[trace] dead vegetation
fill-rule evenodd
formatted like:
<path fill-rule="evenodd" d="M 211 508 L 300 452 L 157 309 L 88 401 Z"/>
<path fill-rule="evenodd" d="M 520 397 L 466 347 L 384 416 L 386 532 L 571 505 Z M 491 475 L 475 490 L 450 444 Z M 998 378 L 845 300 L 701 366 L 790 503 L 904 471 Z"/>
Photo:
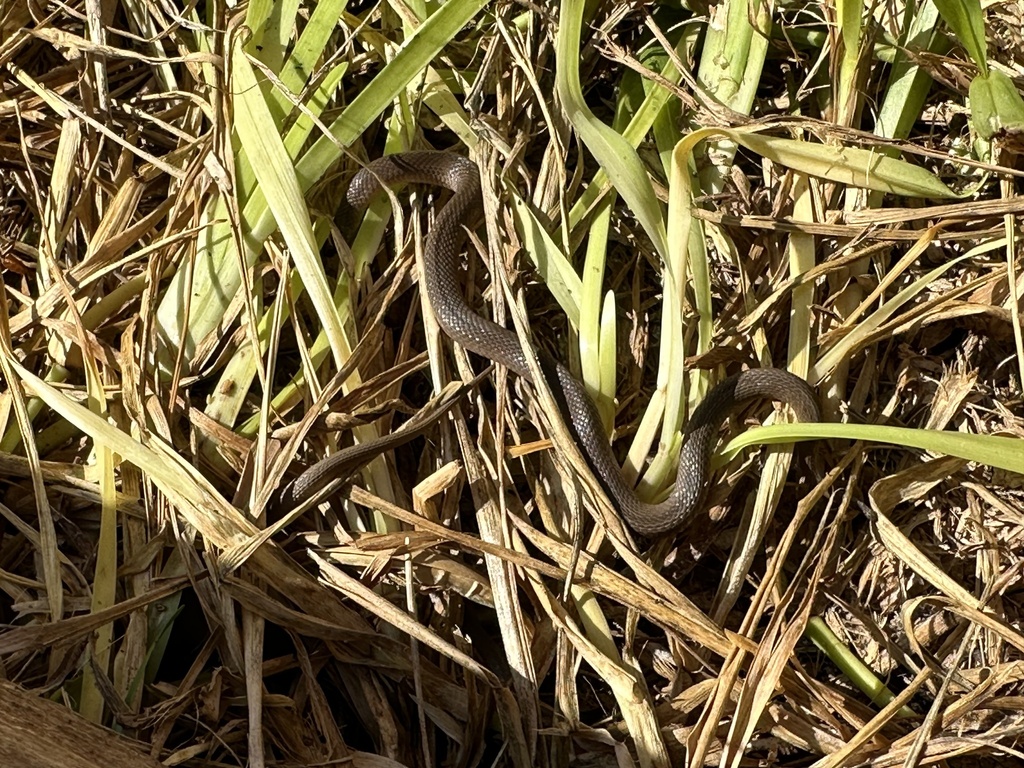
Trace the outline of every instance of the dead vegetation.
<path fill-rule="evenodd" d="M 418 2 L 175 6 L 170 3 L 0 4 L 0 264 L 6 301 L 0 331 L 0 516 L 0 658 L 5 678 L 131 737 L 167 766 L 439 765 L 992 765 L 1017 762 L 1024 717 L 1021 611 L 1023 431 L 1019 155 L 1024 117 L 1002 87 L 1024 83 L 1022 8 L 1012 1 L 986 7 L 987 60 L 926 8 L 855 8 L 856 32 L 832 5 L 782 6 L 767 21 L 744 6 L 562 2 L 562 6 L 447 2 L 417 31 Z M 815 437 L 792 450 L 747 451 L 720 466 L 700 520 L 658 541 L 635 540 L 616 518 L 544 395 L 452 347 L 439 333 L 416 288 L 417 250 L 436 198 L 418 189 L 395 225 L 385 200 L 365 219 L 339 213 L 345 183 L 360 162 L 408 146 L 466 153 L 481 166 L 487 214 L 467 261 L 466 286 L 472 303 L 579 368 L 614 426 L 627 468 L 655 456 L 641 483 L 653 495 L 671 481 L 674 425 L 711 382 L 746 365 L 788 365 L 818 386 L 828 424 L 744 433 L 749 442 Z M 433 417 L 426 435 L 369 465 L 319 509 L 279 510 L 270 501 L 281 480 L 333 450 Z M 985 72 L 1002 101 L 981 115 Z M 768 409 L 737 418 L 735 434 Z M 741 88 L 727 65 L 747 66 Z"/>

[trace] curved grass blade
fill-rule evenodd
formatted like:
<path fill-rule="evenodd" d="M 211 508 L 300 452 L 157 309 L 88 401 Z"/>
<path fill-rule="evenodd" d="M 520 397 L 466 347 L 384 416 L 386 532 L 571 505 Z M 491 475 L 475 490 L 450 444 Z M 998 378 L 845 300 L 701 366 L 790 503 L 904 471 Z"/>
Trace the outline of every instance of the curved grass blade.
<path fill-rule="evenodd" d="M 980 435 L 943 430 L 928 430 L 878 425 L 827 423 L 800 423 L 798 424 L 776 425 L 749 430 L 729 441 L 721 452 L 724 457 L 731 457 L 745 448 L 754 445 L 772 445 L 814 439 L 848 439 L 902 446 L 960 458 L 1024 475 L 1024 452 L 1020 438 L 991 435 Z"/>
<path fill-rule="evenodd" d="M 581 0 L 562 0 L 556 48 L 556 89 L 566 111 L 566 115 L 584 143 L 607 174 L 613 185 L 636 216 L 663 259 L 668 253 L 664 216 L 644 167 L 633 147 L 618 133 L 602 122 L 591 112 L 584 99 L 579 76 L 581 26 L 584 4 Z"/>

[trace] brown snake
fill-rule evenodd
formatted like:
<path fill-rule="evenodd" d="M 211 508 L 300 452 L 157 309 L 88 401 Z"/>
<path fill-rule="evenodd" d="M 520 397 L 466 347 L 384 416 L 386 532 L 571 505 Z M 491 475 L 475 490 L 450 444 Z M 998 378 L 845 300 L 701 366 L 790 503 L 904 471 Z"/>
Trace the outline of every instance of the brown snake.
<path fill-rule="evenodd" d="M 707 483 L 709 459 L 722 424 L 745 400 L 768 398 L 789 403 L 800 421 L 820 421 L 820 412 L 816 396 L 805 381 L 787 371 L 771 368 L 745 370 L 716 385 L 692 413 L 685 430 L 675 485 L 667 500 L 657 504 L 643 502 L 622 475 L 595 406 L 582 385 L 565 366 L 555 362 L 552 387 L 559 386 L 567 416 L 585 455 L 625 520 L 639 534 L 656 535 L 678 527 L 698 509 Z M 533 384 L 533 378 L 517 335 L 474 312 L 466 301 L 459 283 L 460 260 L 467 227 L 479 219 L 481 205 L 480 180 L 476 166 L 466 158 L 448 152 L 422 151 L 389 156 L 371 162 L 354 177 L 346 195 L 351 206 L 362 209 L 381 188 L 412 182 L 446 187 L 455 193 L 437 215 L 425 242 L 423 279 L 428 299 L 441 328 L 463 347 L 505 366 Z M 306 500 L 368 458 L 417 435 L 426 428 L 394 434 L 340 451 L 310 467 L 282 492 L 279 503 L 292 507 Z"/>

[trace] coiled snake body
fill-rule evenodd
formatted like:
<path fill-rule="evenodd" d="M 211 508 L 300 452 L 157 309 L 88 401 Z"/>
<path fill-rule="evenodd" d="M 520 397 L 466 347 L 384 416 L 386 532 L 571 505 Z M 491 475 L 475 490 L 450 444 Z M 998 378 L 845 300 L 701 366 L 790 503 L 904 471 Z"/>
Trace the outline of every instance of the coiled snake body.
<path fill-rule="evenodd" d="M 799 421 L 820 421 L 819 405 L 807 382 L 785 371 L 771 368 L 746 370 L 717 385 L 692 413 L 685 430 L 675 486 L 667 499 L 655 505 L 642 501 L 623 477 L 594 404 L 583 387 L 565 366 L 555 363 L 553 387 L 561 387 L 567 415 L 587 459 L 609 493 L 625 521 L 638 533 L 650 536 L 671 530 L 686 521 L 698 508 L 706 486 L 710 456 L 721 425 L 744 402 L 758 397 L 779 400 L 791 405 Z M 461 249 L 466 237 L 465 226 L 478 220 L 481 204 L 479 171 L 470 160 L 448 152 L 424 151 L 388 156 L 371 162 L 354 177 L 346 197 L 355 208 L 364 208 L 383 185 L 389 187 L 408 182 L 443 186 L 455 193 L 438 214 L 425 242 L 423 280 L 427 297 L 441 327 L 454 340 L 467 349 L 503 365 L 533 384 L 533 378 L 517 334 L 479 315 L 467 304 L 459 283 Z M 285 503 L 298 503 L 319 491 L 353 461 L 351 451 L 366 450 L 362 445 L 329 456 L 299 476 L 283 495 Z"/>

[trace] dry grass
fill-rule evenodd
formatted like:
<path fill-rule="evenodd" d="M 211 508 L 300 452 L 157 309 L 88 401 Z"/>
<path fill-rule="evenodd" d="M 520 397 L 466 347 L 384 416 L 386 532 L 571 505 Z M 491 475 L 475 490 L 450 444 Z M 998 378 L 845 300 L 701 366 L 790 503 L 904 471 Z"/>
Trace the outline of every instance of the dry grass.
<path fill-rule="evenodd" d="M 1022 386 L 1019 132 L 1011 125 L 987 143 L 973 133 L 966 94 L 980 67 L 957 45 L 911 49 L 922 79 L 903 104 L 904 133 L 875 134 L 875 117 L 893 90 L 892 43 L 905 19 L 880 6 L 859 40 L 820 6 L 778 8 L 764 54 L 748 110 L 695 84 L 709 10 L 592 2 L 578 47 L 565 37 L 577 4 L 498 4 L 441 21 L 395 55 L 420 6 L 316 3 L 246 33 L 260 9 L 172 8 L 170 3 L 0 4 L 0 263 L 7 307 L 0 328 L 0 463 L 6 483 L 0 511 L 0 657 L 6 677 L 133 737 L 168 766 L 424 765 L 972 765 L 1019 764 L 1024 715 L 1021 615 L 1024 526 Z M 499 369 L 469 388 L 450 416 L 433 394 L 454 378 L 470 382 L 483 367 L 441 338 L 415 287 L 417 248 L 429 203 L 405 212 L 401 237 L 392 238 L 385 201 L 360 225 L 336 214 L 346 180 L 359 162 L 408 143 L 466 152 L 482 167 L 487 221 L 467 273 L 471 301 L 582 367 L 633 466 L 674 435 L 674 420 L 713 378 L 747 365 L 785 364 L 817 383 L 829 424 L 779 434 L 830 438 L 760 453 L 722 466 L 700 519 L 656 543 L 630 539 L 545 401 Z M 341 445 L 392 430 L 414 416 L 438 418 L 428 435 L 372 463 L 323 508 L 282 513 L 267 502 L 283 477 Z M 963 196 L 955 201 L 858 189 L 856 148 L 903 159 Z M 989 66 L 1023 82 L 1022 8 L 999 1 L 985 11 Z M 739 151 L 697 145 L 692 179 L 679 141 L 701 126 L 738 131 Z M 561 66 L 575 61 L 592 116 L 577 111 Z M 596 121 L 639 132 L 636 158 L 602 133 Z M 291 57 L 298 35 L 321 24 L 333 12 L 302 67 Z M 644 482 L 663 486 L 672 462 L 660 452 Z M 666 39 L 679 49 L 675 66 L 651 44 Z M 652 401 L 669 412 L 665 433 L 647 410 Z M 599 160 L 631 207 L 608 193 Z"/>

